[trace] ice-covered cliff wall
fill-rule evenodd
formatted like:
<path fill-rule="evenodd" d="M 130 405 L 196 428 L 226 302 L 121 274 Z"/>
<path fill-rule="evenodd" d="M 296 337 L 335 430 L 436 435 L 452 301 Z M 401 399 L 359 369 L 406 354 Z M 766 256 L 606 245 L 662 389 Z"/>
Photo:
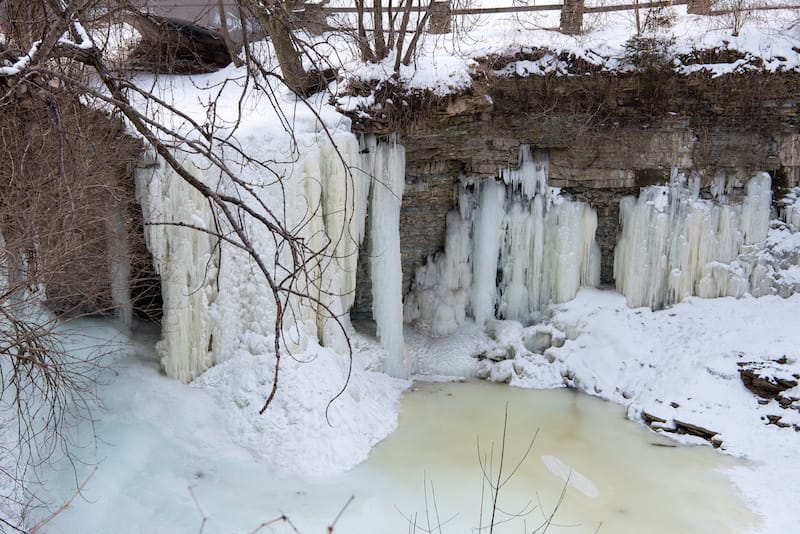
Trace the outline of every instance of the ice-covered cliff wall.
<path fill-rule="evenodd" d="M 757 296 L 768 293 L 763 268 L 759 266 L 755 245 L 766 239 L 769 228 L 772 195 L 770 175 L 761 173 L 748 180 L 746 194 L 741 204 L 732 204 L 724 193 L 724 182 L 714 189 L 715 198 L 708 200 L 699 199 L 699 182 L 675 174 L 670 185 L 643 188 L 638 198 L 628 197 L 622 199 L 620 208 L 622 230 L 616 249 L 614 271 L 618 291 L 625 295 L 630 306 L 647 306 L 657 309 L 673 304 L 693 295 L 708 298 L 727 296 L 739 297 L 749 292 Z"/>
<path fill-rule="evenodd" d="M 459 199 L 459 209 L 448 214 L 445 249 L 417 271 L 415 281 L 405 303 L 405 319 L 436 336 L 449 334 L 470 314 L 480 326 L 491 318 L 498 317 L 530 322 L 546 304 L 572 299 L 581 285 L 593 286 L 599 283 L 599 250 L 594 240 L 597 223 L 596 213 L 585 203 L 572 201 L 560 195 L 558 190 L 546 186 L 547 168 L 546 153 L 533 154 L 529 147 L 522 146 L 519 167 L 502 172 L 502 182 L 486 180 L 474 184 L 462 183 Z"/>
<path fill-rule="evenodd" d="M 285 325 L 293 333 L 284 341 L 302 343 L 303 331 L 340 350 L 346 349 L 342 327 L 349 329 L 348 312 L 353 301 L 359 247 L 366 231 L 365 223 L 370 190 L 372 195 L 371 242 L 380 247 L 370 251 L 376 277 L 375 312 L 379 335 L 390 356 L 387 368 L 392 374 L 406 376 L 410 369 L 394 363 L 403 359 L 399 253 L 398 212 L 402 191 L 404 162 L 402 146 L 368 140 L 361 142 L 353 135 L 343 131 L 330 139 L 320 132 L 314 143 L 304 147 L 298 161 L 272 165 L 271 171 L 227 153 L 225 162 L 239 173 L 258 196 L 248 200 L 256 210 L 270 210 L 309 245 L 304 274 L 291 287 L 296 294 L 288 298 Z M 147 239 L 161 278 L 164 307 L 161 339 L 158 348 L 166 374 L 187 382 L 230 354 L 239 344 L 272 338 L 277 307 L 272 293 L 246 251 L 214 236 L 231 232 L 205 198 L 164 165 L 151 174 L 139 175 L 139 194 L 147 224 Z M 250 217 L 243 216 L 244 228 L 256 252 L 265 260 L 278 259 L 270 265 L 277 280 L 288 274 L 287 244 Z M 240 188 L 218 172 L 211 172 L 199 156 L 189 156 L 182 162 L 194 175 L 217 191 L 237 195 Z M 264 140 L 251 137 L 239 140 L 250 154 L 262 154 Z M 275 155 L 263 154 L 265 161 Z"/>

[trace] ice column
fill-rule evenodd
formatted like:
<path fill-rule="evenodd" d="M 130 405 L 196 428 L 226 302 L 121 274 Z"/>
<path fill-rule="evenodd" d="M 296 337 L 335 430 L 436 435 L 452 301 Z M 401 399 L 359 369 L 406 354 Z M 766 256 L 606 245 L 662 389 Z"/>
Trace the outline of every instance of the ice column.
<path fill-rule="evenodd" d="M 161 276 L 163 304 L 162 337 L 157 346 L 165 372 L 171 377 L 187 382 L 215 363 L 214 355 L 209 351 L 214 322 L 208 311 L 217 294 L 217 287 L 209 281 L 216 279 L 218 262 L 213 238 L 202 232 L 176 226 L 172 223 L 184 223 L 203 228 L 213 228 L 213 218 L 206 199 L 174 173 L 165 170 L 151 175 L 140 174 L 137 178 L 137 190 L 143 210 L 144 219 L 149 225 L 145 226 L 148 246 L 153 254 L 156 271 Z M 186 167 L 201 176 L 204 171 L 185 161 Z"/>
<path fill-rule="evenodd" d="M 749 181 L 746 188 L 747 195 L 741 205 L 729 204 L 717 179 L 714 188 L 720 198 L 716 201 L 699 200 L 699 182 L 675 174 L 670 185 L 643 188 L 638 198 L 626 197 L 620 202 L 620 217 L 622 229 L 615 253 L 614 272 L 618 291 L 625 295 L 630 306 L 647 306 L 656 309 L 678 302 L 691 295 L 704 297 L 741 296 L 749 290 L 752 262 L 742 261 L 744 247 L 765 240 L 769 226 L 771 187 L 769 175 L 761 172 Z"/>
<path fill-rule="evenodd" d="M 369 218 L 370 264 L 373 298 L 372 308 L 380 342 L 386 353 L 385 372 L 396 377 L 408 377 L 413 370 L 413 366 L 405 351 L 403 332 L 402 280 L 399 228 L 400 208 L 405 184 L 405 148 L 395 142 L 379 143 L 372 137 L 364 140 L 363 166 L 372 178 Z"/>
<path fill-rule="evenodd" d="M 130 277 L 130 256 L 128 246 L 128 238 L 125 226 L 125 215 L 121 206 L 117 205 L 113 207 L 106 222 L 107 238 L 107 247 L 109 259 L 110 287 L 113 307 L 115 314 L 122 324 L 127 328 L 131 328 L 133 315 L 131 298 Z"/>
<path fill-rule="evenodd" d="M 482 326 L 489 319 L 494 317 L 497 287 L 498 254 L 503 233 L 505 193 L 505 187 L 501 184 L 494 181 L 488 181 L 481 186 L 478 208 L 475 210 L 473 226 L 473 280 L 471 296 L 471 303 L 473 315 L 477 324 Z"/>
<path fill-rule="evenodd" d="M 790 225 L 796 230 L 800 232 L 800 187 L 797 187 L 790 190 L 788 194 L 780 202 L 781 206 L 780 213 L 781 220 Z"/>
<path fill-rule="evenodd" d="M 317 151 L 309 151 L 304 161 L 306 196 L 312 211 L 315 215 L 308 228 L 313 248 L 326 251 L 317 267 L 320 300 L 326 304 L 330 313 L 320 306 L 310 310 L 315 317 L 318 335 L 323 344 L 342 350 L 346 350 L 345 332 L 329 315 L 334 314 L 346 330 L 350 329 L 348 313 L 354 301 L 357 267 L 359 251 L 365 232 L 365 223 L 370 181 L 369 176 L 358 168 L 360 164 L 359 143 L 351 134 L 337 136 L 332 143 L 328 138 L 321 138 Z"/>

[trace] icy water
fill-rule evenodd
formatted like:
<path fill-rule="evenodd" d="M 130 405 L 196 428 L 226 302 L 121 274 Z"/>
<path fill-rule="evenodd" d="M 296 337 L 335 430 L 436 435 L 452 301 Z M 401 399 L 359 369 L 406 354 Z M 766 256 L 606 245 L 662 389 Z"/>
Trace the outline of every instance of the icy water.
<path fill-rule="evenodd" d="M 336 524 L 335 532 L 348 534 L 409 533 L 413 522 L 419 531 L 465 533 L 489 520 L 488 489 L 482 494 L 478 447 L 496 478 L 501 451 L 504 457 L 502 480 L 515 468 L 536 433 L 536 439 L 524 462 L 500 491 L 497 508 L 514 516 L 498 513 L 497 519 L 507 521 L 494 532 L 530 532 L 555 511 L 549 532 L 669 533 L 688 532 L 749 532 L 755 521 L 718 470 L 738 463 L 706 447 L 672 447 L 670 442 L 624 419 L 620 407 L 566 390 L 532 391 L 485 383 L 417 383 L 402 401 L 399 429 L 374 449 L 368 461 L 341 476 L 312 480 L 276 474 L 264 461 L 232 443 L 225 429 L 225 415 L 205 392 L 162 377 L 154 360 L 127 358 L 116 366 L 118 375 L 105 396 L 106 411 L 97 415 L 99 468 L 80 498 L 46 528 L 47 533 L 200 533 L 215 533 L 254 532 L 262 524 L 285 513 L 297 528 L 278 522 L 257 532 L 323 533 L 352 495 L 356 496 Z M 60 503 L 71 494 L 75 474 L 66 468 L 52 478 L 53 502 Z M 501 450 L 503 419 L 507 404 L 508 420 L 505 449 Z M 78 466 L 79 480 L 88 472 L 89 466 Z M 562 503 L 556 506 L 566 485 Z"/>
<path fill-rule="evenodd" d="M 397 509 L 427 529 L 428 515 L 435 524 L 430 482 L 434 487 L 439 521 L 452 520 L 443 527 L 444 532 L 467 532 L 478 525 L 481 515 L 481 471 L 477 444 L 483 456 L 489 456 L 493 445 L 493 476 L 497 478 L 506 404 L 508 417 L 502 481 L 524 456 L 522 464 L 499 493 L 499 508 L 508 513 L 496 516 L 507 521 L 499 532 L 530 532 L 554 513 L 548 532 L 668 533 L 711 532 L 751 532 L 755 520 L 719 471 L 738 462 L 707 447 L 674 447 L 674 443 L 624 419 L 621 407 L 568 390 L 534 391 L 480 382 L 457 384 L 420 384 L 404 399 L 399 430 L 375 449 L 370 460 L 361 470 L 381 470 L 394 485 L 413 489 L 395 497 Z M 488 522 L 490 496 L 484 494 L 483 525 Z M 423 480 L 428 480 L 427 516 Z M 535 441 L 526 458 L 525 452 L 535 434 Z M 393 506 L 384 508 L 390 518 Z M 566 485 L 562 503 L 557 504 Z M 405 531 L 398 526 L 393 532 Z"/>

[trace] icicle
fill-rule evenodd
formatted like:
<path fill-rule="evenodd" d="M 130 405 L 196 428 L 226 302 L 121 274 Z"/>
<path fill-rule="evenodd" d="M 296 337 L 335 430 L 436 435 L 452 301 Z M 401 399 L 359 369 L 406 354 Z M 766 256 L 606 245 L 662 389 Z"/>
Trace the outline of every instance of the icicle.
<path fill-rule="evenodd" d="M 738 260 L 745 245 L 765 239 L 769 221 L 771 195 L 769 175 L 762 173 L 748 181 L 746 198 L 741 206 L 721 205 L 699 199 L 698 179 L 688 180 L 675 175 L 669 187 L 655 186 L 642 189 L 639 199 L 627 198 L 622 200 L 620 206 L 622 230 L 615 253 L 614 273 L 618 291 L 625 295 L 630 306 L 647 306 L 656 309 L 678 302 L 691 295 L 706 297 L 741 296 L 748 291 L 752 269 Z M 724 182 L 717 179 L 714 187 L 718 195 L 724 188 Z"/>
<path fill-rule="evenodd" d="M 125 226 L 125 219 L 121 206 L 115 206 L 112 210 L 110 216 L 106 222 L 107 236 L 107 248 L 109 259 L 110 289 L 111 289 L 112 306 L 119 321 L 126 328 L 132 328 L 132 308 L 130 282 L 130 256 L 128 248 L 128 238 Z"/>
<path fill-rule="evenodd" d="M 597 223 L 597 213 L 582 202 L 567 201 L 545 183 L 547 163 L 546 153 L 534 152 L 523 145 L 520 156 L 520 168 L 502 172 L 504 184 L 490 180 L 475 184 L 476 193 L 470 196 L 464 183 L 459 198 L 459 209 L 448 215 L 446 249 L 419 270 L 406 305 L 406 319 L 416 322 L 418 328 L 440 335 L 451 333 L 464 318 L 464 294 L 470 294 L 470 309 L 477 324 L 482 325 L 495 316 L 529 322 L 535 320 L 540 310 L 548 304 L 573 299 L 580 285 L 597 285 L 600 277 L 600 250 L 594 239 Z"/>
<path fill-rule="evenodd" d="M 549 170 L 549 157 L 547 151 L 533 151 L 529 145 L 521 145 L 517 169 L 505 169 L 501 174 L 504 183 L 509 186 L 520 191 L 526 198 L 530 199 L 539 193 L 544 194 L 547 190 L 547 178 Z"/>
<path fill-rule="evenodd" d="M 257 343 L 261 350 L 270 350 L 276 312 L 273 295 L 245 252 L 224 242 L 220 243 L 209 233 L 177 226 L 173 223 L 186 224 L 224 234 L 229 231 L 223 217 L 215 220 L 209 201 L 164 165 L 151 175 L 140 174 L 137 178 L 137 189 L 146 223 L 146 237 L 157 271 L 161 275 L 164 310 L 162 337 L 158 347 L 164 368 L 169 376 L 188 381 L 233 352 L 240 344 Z M 351 133 L 337 133 L 333 143 L 323 134 L 301 155 L 300 160 L 274 169 L 282 177 L 279 185 L 272 176 L 264 176 L 261 168 L 229 156 L 225 163 L 243 175 L 262 202 L 303 238 L 312 251 L 305 267 L 308 276 L 299 275 L 293 288 L 311 298 L 291 297 L 288 302 L 292 311 L 286 325 L 289 348 L 302 346 L 305 338 L 297 333 L 305 331 L 336 348 L 343 348 L 343 333 L 331 314 L 335 315 L 348 329 L 347 313 L 353 301 L 358 246 L 363 236 L 368 180 L 363 173 L 346 171 L 361 167 L 358 141 Z M 244 216 L 242 223 L 256 251 L 265 261 L 278 256 L 285 265 L 291 265 L 290 253 L 260 224 Z M 238 187 L 207 168 L 207 163 L 200 158 L 196 165 L 190 155 L 183 163 L 187 170 L 214 189 L 239 195 Z M 254 153 L 263 148 L 257 139 L 249 139 Z M 293 318 L 305 324 L 305 328 L 289 323 Z"/>
<path fill-rule="evenodd" d="M 404 321 L 415 323 L 418 329 L 436 337 L 449 335 L 464 321 L 472 276 L 471 259 L 470 222 L 463 219 L 458 211 L 454 210 L 447 214 L 446 227 L 445 249 L 417 270 L 412 291 L 407 295 L 404 307 Z"/>
<path fill-rule="evenodd" d="M 498 258 L 501 240 L 504 210 L 505 188 L 502 184 L 490 180 L 482 184 L 479 203 L 474 215 L 473 238 L 473 283 L 471 295 L 471 305 L 473 316 L 477 324 L 483 326 L 489 319 L 494 317 L 496 297 Z"/>
<path fill-rule="evenodd" d="M 601 251 L 599 246 L 595 239 L 595 236 L 598 225 L 598 218 L 595 210 L 585 206 L 583 210 L 583 227 L 581 232 L 582 242 L 582 253 L 581 264 L 583 267 L 581 275 L 580 286 L 595 287 L 600 284 L 601 270 Z"/>
<path fill-rule="evenodd" d="M 365 156 L 364 167 L 373 178 L 371 190 L 370 215 L 370 265 L 373 293 L 373 316 L 376 322 L 378 336 L 382 346 L 386 351 L 385 372 L 396 377 L 408 377 L 413 370 L 413 366 L 406 354 L 403 335 L 402 279 L 399 230 L 400 207 L 405 183 L 405 148 L 396 143 L 378 143 L 371 137 L 365 141 Z"/>
<path fill-rule="evenodd" d="M 781 206 L 780 215 L 781 220 L 790 225 L 796 230 L 800 232 L 800 187 L 795 187 L 789 191 L 785 198 L 780 201 Z"/>
<path fill-rule="evenodd" d="M 316 268 L 312 281 L 319 288 L 309 287 L 309 291 L 317 290 L 318 298 L 325 306 L 307 306 L 305 312 L 310 331 L 315 332 L 322 343 L 341 351 L 346 350 L 347 345 L 345 337 L 351 329 L 348 313 L 354 301 L 359 250 L 365 231 L 365 224 L 370 178 L 364 171 L 353 167 L 353 162 L 360 162 L 359 145 L 352 135 L 338 135 L 332 142 L 325 136 L 320 139 L 317 151 L 309 151 L 305 158 L 305 195 L 309 205 L 309 211 L 314 214 L 306 229 L 310 236 L 309 243 L 314 250 L 324 250 L 325 254 Z"/>
<path fill-rule="evenodd" d="M 185 223 L 204 228 L 213 228 L 213 216 L 205 198 L 170 170 L 162 174 L 156 173 L 149 176 L 143 173 L 137 175 L 137 186 L 146 223 L 151 223 L 146 234 L 148 245 L 153 255 L 156 269 L 161 277 L 163 305 L 162 338 L 157 347 L 164 368 L 168 376 L 187 382 L 215 363 L 214 356 L 209 351 L 213 326 L 208 310 L 216 295 L 216 287 L 209 282 L 216 278 L 216 256 L 214 252 L 214 240 L 206 233 L 176 226 L 172 223 Z M 203 170 L 194 166 L 188 160 L 183 163 L 188 169 L 202 176 Z"/>
<path fill-rule="evenodd" d="M 770 208 L 772 198 L 771 191 L 771 177 L 766 173 L 762 172 L 753 177 L 747 184 L 747 195 L 743 203 L 742 222 L 742 232 L 745 244 L 751 244 L 763 241 L 766 237 L 769 226 Z"/>

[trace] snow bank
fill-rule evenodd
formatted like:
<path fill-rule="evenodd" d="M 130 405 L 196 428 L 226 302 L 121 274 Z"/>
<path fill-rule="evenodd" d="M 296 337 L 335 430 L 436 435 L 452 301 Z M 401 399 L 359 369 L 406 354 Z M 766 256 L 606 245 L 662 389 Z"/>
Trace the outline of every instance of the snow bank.
<path fill-rule="evenodd" d="M 709 299 L 689 298 L 663 311 L 629 307 L 621 294 L 583 288 L 574 300 L 552 307 L 552 315 L 544 324 L 560 333 L 561 340 L 545 348 L 524 343 L 533 332 L 512 321 L 496 326 L 495 351 L 514 355 L 511 359 L 484 362 L 483 375 L 516 386 L 534 388 L 571 387 L 628 406 L 628 416 L 640 421 L 644 412 L 663 419 L 668 429 L 676 419 L 710 429 L 725 451 L 752 461 L 748 466 L 735 468 L 731 475 L 755 510 L 763 516 L 762 532 L 787 532 L 793 530 L 796 519 L 793 512 L 798 488 L 767 481 L 794 481 L 800 477 L 800 451 L 797 447 L 797 434 L 791 426 L 797 414 L 773 401 L 765 402 L 746 389 L 740 377 L 740 362 L 783 362 L 788 374 L 800 374 L 800 345 L 796 331 L 796 318 L 800 305 L 800 294 L 784 299 L 776 296 Z M 666 434 L 692 444 L 706 442 L 689 435 Z M 770 423 L 770 416 L 781 416 L 785 429 Z"/>
<path fill-rule="evenodd" d="M 349 469 L 365 460 L 372 447 L 396 428 L 398 403 L 402 392 L 409 386 L 408 382 L 393 379 L 382 373 L 365 370 L 365 364 L 369 362 L 358 350 L 351 369 L 347 356 L 317 344 L 311 336 L 304 336 L 307 344 L 299 351 L 282 360 L 279 387 L 270 408 L 263 416 L 258 413 L 271 386 L 275 367 L 275 357 L 269 353 L 270 341 L 251 333 L 243 346 L 234 352 L 231 358 L 205 372 L 192 384 L 213 393 L 227 417 L 227 426 L 234 442 L 248 448 L 280 471 L 313 476 L 331 475 Z"/>

